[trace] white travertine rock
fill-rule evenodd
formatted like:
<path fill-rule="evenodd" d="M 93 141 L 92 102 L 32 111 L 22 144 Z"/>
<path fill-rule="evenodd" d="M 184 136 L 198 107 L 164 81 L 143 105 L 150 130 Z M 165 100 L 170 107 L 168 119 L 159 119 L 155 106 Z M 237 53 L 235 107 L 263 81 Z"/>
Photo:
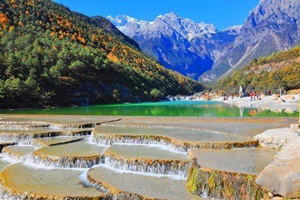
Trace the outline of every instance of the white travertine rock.
<path fill-rule="evenodd" d="M 297 138 L 287 144 L 285 144 L 281 151 L 277 154 L 275 160 L 266 167 L 265 167 L 256 180 L 257 183 L 272 193 L 276 195 L 280 195 L 289 198 L 296 198 L 300 196 L 300 136 L 297 136 Z"/>
<path fill-rule="evenodd" d="M 260 145 L 263 146 L 275 148 L 280 148 L 284 146 L 285 144 L 290 143 L 297 139 L 298 138 L 298 134 L 294 132 L 289 128 L 284 128 L 280 129 L 271 129 L 264 132 L 255 136 L 254 139 L 259 141 Z"/>

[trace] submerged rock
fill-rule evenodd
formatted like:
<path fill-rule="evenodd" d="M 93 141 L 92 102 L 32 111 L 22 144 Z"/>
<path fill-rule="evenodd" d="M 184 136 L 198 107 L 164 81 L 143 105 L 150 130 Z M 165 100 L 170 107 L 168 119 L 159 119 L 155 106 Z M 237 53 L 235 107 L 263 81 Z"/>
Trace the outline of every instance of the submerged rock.
<path fill-rule="evenodd" d="M 201 200 L 202 198 L 196 195 L 191 194 L 186 188 L 186 181 L 182 180 L 177 180 L 170 178 L 165 177 L 149 176 L 142 175 L 134 173 L 118 173 L 117 171 L 108 169 L 102 165 L 91 169 L 90 169 L 87 176 L 90 182 L 95 184 L 107 188 L 114 195 L 116 200 L 142 200 L 147 199 L 152 200 L 156 199 L 175 200 Z"/>
<path fill-rule="evenodd" d="M 49 169 L 37 168 L 26 166 L 20 163 L 9 166 L 0 173 L 2 194 L 0 194 L 1 199 L 71 199 L 85 200 L 104 199 L 110 199 L 107 194 L 105 190 L 100 190 L 99 188 L 95 187 L 85 184 L 85 180 L 81 178 L 82 171 L 69 170 L 59 169 Z"/>
<path fill-rule="evenodd" d="M 18 160 L 23 158 L 28 155 L 32 154 L 36 149 L 35 147 L 31 146 L 24 146 L 15 145 L 11 146 L 8 146 L 4 147 L 2 151 L 3 155 L 8 156 L 6 157 L 12 158 Z"/>

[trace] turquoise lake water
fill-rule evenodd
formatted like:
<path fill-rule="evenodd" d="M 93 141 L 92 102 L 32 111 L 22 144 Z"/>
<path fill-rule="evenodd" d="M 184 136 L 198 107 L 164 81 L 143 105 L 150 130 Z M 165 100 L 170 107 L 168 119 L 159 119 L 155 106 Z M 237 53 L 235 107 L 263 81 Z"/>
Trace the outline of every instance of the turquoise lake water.
<path fill-rule="evenodd" d="M 99 105 L 78 107 L 64 108 L 42 109 L 16 110 L 4 111 L 0 111 L 0 113 L 5 114 L 36 114 L 59 115 L 96 115 L 119 116 L 183 116 L 190 117 L 188 116 L 211 117 L 280 117 L 298 117 L 300 112 L 291 112 L 291 110 L 277 109 L 271 109 L 239 108 L 235 106 L 226 104 L 221 102 L 209 101 L 171 101 L 169 102 L 160 102 L 123 104 L 103 105 Z"/>

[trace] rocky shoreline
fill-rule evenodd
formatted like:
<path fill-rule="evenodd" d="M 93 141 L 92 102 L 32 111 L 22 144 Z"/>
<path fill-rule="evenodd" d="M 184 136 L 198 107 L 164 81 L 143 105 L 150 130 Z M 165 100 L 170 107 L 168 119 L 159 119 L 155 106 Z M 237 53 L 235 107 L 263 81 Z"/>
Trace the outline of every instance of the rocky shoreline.
<path fill-rule="evenodd" d="M 239 107 L 254 108 L 262 108 L 274 110 L 283 110 L 292 112 L 296 111 L 299 112 L 299 96 L 298 94 L 296 95 L 284 95 L 280 97 L 276 96 L 278 95 L 260 97 L 260 99 L 251 101 L 250 97 L 246 97 L 240 98 L 236 97 L 232 99 L 233 98 L 229 97 L 228 100 L 224 101 L 223 98 L 218 98 L 213 100 L 216 101 L 221 101 L 228 104 L 235 105 Z"/>

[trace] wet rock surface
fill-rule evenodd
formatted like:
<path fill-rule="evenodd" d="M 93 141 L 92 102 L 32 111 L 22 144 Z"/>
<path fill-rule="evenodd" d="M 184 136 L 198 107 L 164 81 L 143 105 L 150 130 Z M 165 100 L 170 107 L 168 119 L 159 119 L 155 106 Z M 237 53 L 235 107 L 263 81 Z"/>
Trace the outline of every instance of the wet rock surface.
<path fill-rule="evenodd" d="M 32 154 L 36 149 L 35 147 L 31 146 L 25 146 L 15 145 L 13 146 L 7 146 L 3 148 L 2 153 L 8 156 L 11 156 L 17 159 L 20 159 L 25 156 L 28 155 Z"/>
<path fill-rule="evenodd" d="M 220 150 L 216 150 L 196 149 L 189 151 L 190 158 L 195 158 L 197 165 L 201 166 L 201 168 L 227 172 L 242 173 L 252 175 L 257 175 L 270 163 L 274 160 L 275 156 L 279 151 L 271 149 L 263 148 L 238 148 L 234 149 L 226 150 L 228 149 Z"/>
<path fill-rule="evenodd" d="M 38 138 L 33 140 L 35 145 L 40 146 L 51 146 L 63 144 L 69 143 L 82 140 L 87 137 L 85 136 L 64 136 L 60 137 L 54 137 L 42 138 Z"/>
<path fill-rule="evenodd" d="M 130 117 L 123 117 L 121 121 L 118 117 L 68 116 L 52 116 L 20 115 L 8 116 L 0 116 L 0 139 L 3 143 L 4 148 L 0 156 L 0 164 L 1 194 L 1 199 L 168 199 L 172 200 L 182 199 L 220 198 L 255 199 L 264 197 L 268 189 L 255 183 L 255 179 L 264 166 L 271 162 L 274 150 L 263 150 L 257 147 L 259 142 L 252 139 L 253 134 L 262 132 L 272 126 L 282 127 L 290 123 L 295 123 L 293 118 L 274 118 L 270 119 L 262 118 L 208 118 Z M 291 165 L 299 164 L 295 161 Z"/>
<path fill-rule="evenodd" d="M 187 187 L 191 193 L 203 195 L 206 194 L 211 197 L 219 199 L 260 199 L 267 195 L 266 191 L 258 186 L 255 182 L 256 177 L 263 169 L 267 165 L 273 160 L 277 152 L 276 150 L 260 148 L 241 148 L 237 149 L 231 149 L 229 150 L 225 149 L 221 150 L 213 149 L 208 150 L 204 149 L 194 149 L 189 152 L 190 158 L 194 160 L 189 174 Z"/>
<path fill-rule="evenodd" d="M 222 132 L 199 129 L 180 128 L 170 127 L 162 127 L 128 126 L 119 126 L 102 126 L 96 127 L 93 134 L 94 140 L 96 143 L 110 145 L 117 143 L 121 143 L 150 144 L 155 144 L 167 146 L 177 151 L 187 152 L 189 149 L 196 148 L 215 148 L 222 149 L 227 148 L 246 147 L 257 146 L 258 144 L 256 140 L 250 140 L 244 137 L 240 136 L 236 134 L 230 134 Z"/>
<path fill-rule="evenodd" d="M 84 180 L 80 180 L 80 175 L 84 172 L 80 171 L 59 169 L 46 169 L 27 166 L 20 164 L 14 164 L 4 169 L 0 175 L 2 186 L 3 194 L 10 198 L 25 197 L 40 199 L 77 199 L 95 199 L 97 198 L 102 199 L 106 196 L 106 192 L 100 190 L 96 188 L 90 187 L 84 184 Z"/>
<path fill-rule="evenodd" d="M 122 117 L 121 121 L 109 123 L 109 125 L 124 125 L 128 126 L 157 127 L 161 126 L 164 127 L 182 128 L 195 129 L 215 131 L 224 133 L 233 134 L 244 137 L 248 139 L 252 139 L 256 135 L 261 133 L 269 129 L 290 127 L 290 124 L 294 124 L 298 122 L 297 118 L 239 118 L 232 118 L 210 117 L 208 118 L 202 117 L 142 117 Z"/>
<path fill-rule="evenodd" d="M 186 188 L 186 181 L 182 180 L 176 180 L 164 177 L 159 178 L 154 176 L 149 176 L 139 175 L 132 173 L 117 173 L 106 168 L 101 166 L 92 169 L 88 173 L 88 179 L 92 182 L 103 186 L 107 188 L 115 194 L 120 197 L 126 195 L 131 196 L 132 200 L 133 198 L 140 199 L 142 197 L 146 199 L 171 199 L 175 200 L 192 199 L 202 199 L 195 195 L 190 194 Z"/>

